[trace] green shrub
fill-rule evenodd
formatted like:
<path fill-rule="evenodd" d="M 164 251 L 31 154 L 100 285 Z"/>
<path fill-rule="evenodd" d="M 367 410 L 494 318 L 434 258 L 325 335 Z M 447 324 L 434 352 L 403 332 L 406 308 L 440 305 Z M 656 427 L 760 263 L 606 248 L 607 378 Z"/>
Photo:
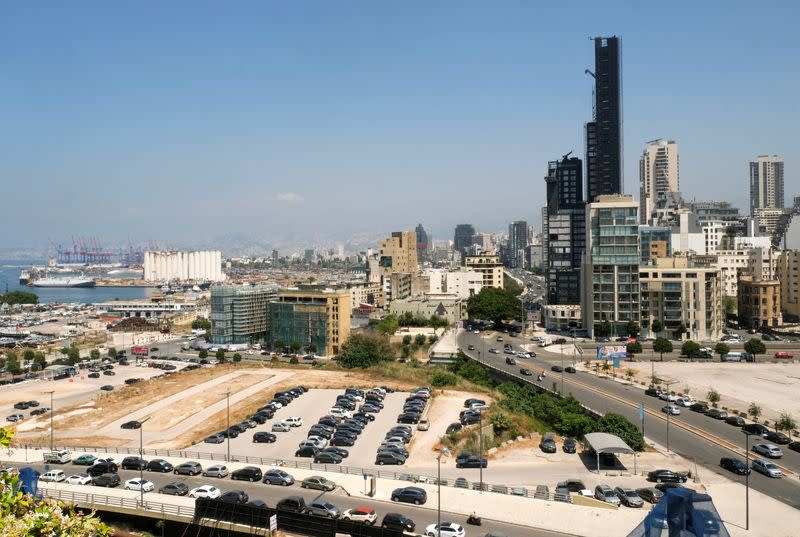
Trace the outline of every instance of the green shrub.
<path fill-rule="evenodd" d="M 436 371 L 431 375 L 430 382 L 432 386 L 437 387 L 452 386 L 456 385 L 458 379 L 455 374 L 449 372 L 443 371 Z"/>

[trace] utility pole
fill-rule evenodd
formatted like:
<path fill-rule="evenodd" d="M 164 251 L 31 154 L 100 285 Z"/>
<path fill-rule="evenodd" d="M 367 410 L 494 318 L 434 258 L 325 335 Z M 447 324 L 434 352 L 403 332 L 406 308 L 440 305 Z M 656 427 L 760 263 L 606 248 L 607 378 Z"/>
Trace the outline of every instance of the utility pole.
<path fill-rule="evenodd" d="M 144 487 L 143 470 L 144 466 L 143 451 L 143 424 L 149 420 L 153 416 L 148 416 L 140 421 L 140 426 L 139 430 L 140 432 L 139 459 L 138 463 L 140 470 L 140 480 L 139 484 L 140 488 L 140 506 L 143 507 L 144 505 L 143 497 L 144 491 Z"/>
<path fill-rule="evenodd" d="M 482 409 L 479 409 L 479 452 L 480 450 L 479 459 L 479 472 L 480 490 L 481 495 L 483 491 L 483 456 L 484 452 L 483 447 L 483 442 L 482 419 Z"/>
<path fill-rule="evenodd" d="M 746 443 L 746 447 L 745 451 L 746 455 L 746 463 L 747 473 L 745 474 L 746 484 L 746 523 L 745 530 L 749 532 L 749 476 L 751 472 L 749 460 L 749 438 L 750 434 L 745 431 Z"/>
<path fill-rule="evenodd" d="M 442 454 L 441 448 L 437 457 L 437 532 L 441 525 L 441 460 Z"/>
<path fill-rule="evenodd" d="M 226 458 L 226 462 L 230 462 L 230 393 L 231 393 L 229 388 L 227 391 L 221 394 L 226 396 L 226 404 L 227 420 L 226 437 L 227 451 Z"/>
<path fill-rule="evenodd" d="M 54 448 L 54 390 L 42 392 L 50 395 L 50 435 L 49 448 L 52 452 Z"/>

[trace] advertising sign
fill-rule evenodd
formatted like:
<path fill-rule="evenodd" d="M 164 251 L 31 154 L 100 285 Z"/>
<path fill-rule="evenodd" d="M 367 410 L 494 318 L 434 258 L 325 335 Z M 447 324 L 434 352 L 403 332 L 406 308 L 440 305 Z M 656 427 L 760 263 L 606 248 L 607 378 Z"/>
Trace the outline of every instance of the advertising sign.
<path fill-rule="evenodd" d="M 617 360 L 628 357 L 627 356 L 626 346 L 601 346 L 597 348 L 597 358 L 600 359 L 607 360 L 616 358 Z"/>

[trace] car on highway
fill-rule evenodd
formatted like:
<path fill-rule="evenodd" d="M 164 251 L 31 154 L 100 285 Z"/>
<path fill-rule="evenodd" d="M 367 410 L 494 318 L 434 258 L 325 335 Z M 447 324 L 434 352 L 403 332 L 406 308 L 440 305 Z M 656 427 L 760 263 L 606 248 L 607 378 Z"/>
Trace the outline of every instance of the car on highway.
<path fill-rule="evenodd" d="M 551 371 L 556 372 L 563 372 L 563 368 L 561 366 L 557 365 L 553 365 L 552 367 L 551 365 Z"/>
<path fill-rule="evenodd" d="M 304 479 L 301 483 L 301 488 L 305 488 L 326 491 L 331 491 L 336 488 L 336 484 L 332 481 L 325 478 L 321 476 L 311 476 Z"/>
<path fill-rule="evenodd" d="M 746 475 L 750 473 L 750 469 L 748 468 L 746 463 L 740 459 L 733 457 L 722 457 L 720 460 L 720 467 L 739 475 Z"/>
<path fill-rule="evenodd" d="M 226 436 L 222 434 L 218 433 L 209 436 L 204 439 L 205 444 L 206 443 L 215 444 L 219 444 L 224 442 L 226 438 Z"/>
<path fill-rule="evenodd" d="M 595 487 L 594 497 L 599 500 L 613 505 L 620 505 L 620 500 L 611 487 L 605 484 L 600 484 Z"/>
<path fill-rule="evenodd" d="M 685 483 L 687 480 L 687 476 L 667 469 L 658 469 L 648 472 L 647 477 L 648 481 L 660 483 Z"/>
<path fill-rule="evenodd" d="M 97 459 L 97 457 L 93 455 L 89 454 L 85 454 L 73 459 L 72 464 L 75 465 L 79 465 L 90 466 L 94 464 Z"/>
<path fill-rule="evenodd" d="M 775 478 L 779 478 L 783 475 L 779 467 L 773 463 L 762 459 L 755 459 L 751 464 L 752 469 L 769 477 Z"/>
<path fill-rule="evenodd" d="M 642 488 L 636 489 L 636 493 L 644 500 L 652 504 L 657 504 L 664 495 L 663 492 L 653 487 L 644 487 Z"/>
<path fill-rule="evenodd" d="M 767 443 L 760 443 L 756 444 L 752 447 L 752 451 L 764 456 L 775 459 L 780 458 L 783 456 L 782 450 L 778 447 L 773 444 Z"/>
<path fill-rule="evenodd" d="M 555 441 L 551 438 L 543 438 L 540 442 L 539 446 L 542 452 L 551 454 L 557 452 L 557 446 Z"/>
<path fill-rule="evenodd" d="M 264 473 L 262 483 L 275 485 L 288 486 L 294 484 L 295 480 L 291 474 L 279 469 L 271 469 Z"/>
<path fill-rule="evenodd" d="M 440 524 L 431 524 L 426 527 L 425 532 L 426 537 L 465 537 L 465 529 L 460 525 L 453 522 L 443 522 Z"/>
<path fill-rule="evenodd" d="M 120 464 L 120 467 L 125 470 L 142 470 L 147 468 L 148 461 L 140 458 L 136 456 L 130 456 L 124 458 Z"/>
<path fill-rule="evenodd" d="M 467 457 L 456 461 L 456 468 L 487 468 L 488 462 L 486 458 L 481 458 L 475 455 L 470 455 Z"/>
<path fill-rule="evenodd" d="M 87 485 L 92 482 L 92 478 L 86 473 L 75 474 L 67 477 L 66 482 L 73 485 Z"/>
<path fill-rule="evenodd" d="M 499 354 L 499 352 L 497 348 L 491 347 L 488 352 L 494 354 Z"/>
<path fill-rule="evenodd" d="M 367 525 L 374 525 L 377 520 L 377 515 L 374 509 L 367 507 L 360 506 L 352 509 L 348 509 L 343 512 L 341 516 L 342 520 L 349 520 L 355 522 L 363 523 Z"/>
<path fill-rule="evenodd" d="M 505 363 L 509 365 L 516 365 L 516 361 L 515 358 L 509 356 L 505 358 Z"/>
<path fill-rule="evenodd" d="M 622 504 L 628 507 L 636 508 L 643 507 L 644 503 L 641 497 L 632 488 L 621 486 L 615 487 L 614 492 L 617 496 Z"/>
<path fill-rule="evenodd" d="M 385 514 L 381 523 L 381 527 L 394 530 L 411 533 L 415 530 L 415 524 L 413 520 L 400 513 L 389 512 Z"/>
<path fill-rule="evenodd" d="M 791 439 L 785 434 L 779 431 L 770 431 L 763 437 L 767 440 L 773 442 L 777 444 L 786 445 L 790 443 Z"/>
<path fill-rule="evenodd" d="M 310 514 L 335 519 L 341 517 L 341 512 L 339 508 L 332 503 L 322 500 L 316 500 L 307 505 L 307 513 Z"/>
<path fill-rule="evenodd" d="M 427 494 L 425 490 L 421 488 L 412 486 L 410 487 L 398 488 L 393 491 L 391 495 L 391 500 L 395 502 L 399 502 L 412 503 L 416 505 L 422 505 L 426 503 L 427 499 Z"/>
<path fill-rule="evenodd" d="M 679 406 L 673 404 L 669 404 L 662 407 L 661 411 L 667 414 L 672 415 L 680 415 L 681 411 Z"/>
<path fill-rule="evenodd" d="M 215 499 L 221 497 L 221 490 L 216 487 L 212 485 L 202 485 L 202 486 L 191 489 L 187 495 L 191 498 L 208 498 Z"/>
<path fill-rule="evenodd" d="M 767 427 L 762 424 L 754 423 L 749 423 L 742 427 L 742 431 L 747 434 L 752 435 L 762 436 L 763 437 L 767 435 L 770 431 Z"/>
<path fill-rule="evenodd" d="M 189 461 L 178 465 L 174 467 L 174 472 L 175 474 L 195 476 L 201 474 L 203 470 L 201 464 L 195 461 Z"/>
<path fill-rule="evenodd" d="M 471 344 L 469 345 L 467 346 L 469 347 L 467 347 L 469 351 L 473 351 L 475 350 L 475 346 Z"/>
<path fill-rule="evenodd" d="M 225 465 L 214 465 L 207 468 L 203 471 L 202 475 L 206 477 L 211 477 L 224 478 L 229 475 L 229 471 Z"/>
<path fill-rule="evenodd" d="M 121 479 L 118 474 L 114 473 L 104 473 L 97 476 L 93 476 L 91 485 L 106 487 L 110 488 L 118 486 L 121 482 Z"/>
<path fill-rule="evenodd" d="M 175 481 L 166 484 L 159 488 L 158 492 L 162 494 L 178 496 L 186 496 L 189 492 L 189 488 L 185 483 L 181 482 Z"/>
<path fill-rule="evenodd" d="M 525 376 L 531 376 L 533 375 L 533 371 L 527 368 L 521 368 L 519 373 Z"/>
<path fill-rule="evenodd" d="M 779 351 L 775 353 L 774 357 L 777 359 L 791 359 L 795 357 L 792 353 L 784 351 Z"/>
<path fill-rule="evenodd" d="M 572 366 L 568 366 L 563 370 L 567 373 L 574 374 L 576 373 L 576 369 Z"/>
<path fill-rule="evenodd" d="M 128 490 L 133 490 L 147 492 L 153 491 L 155 487 L 154 483 L 148 480 L 136 477 L 132 479 L 126 480 L 124 484 L 124 488 Z"/>

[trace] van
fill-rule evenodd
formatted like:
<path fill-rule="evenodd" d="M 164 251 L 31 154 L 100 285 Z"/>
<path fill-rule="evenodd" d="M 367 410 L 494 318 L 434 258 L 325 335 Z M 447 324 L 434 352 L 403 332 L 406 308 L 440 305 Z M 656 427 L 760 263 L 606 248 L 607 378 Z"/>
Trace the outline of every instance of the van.
<path fill-rule="evenodd" d="M 745 360 L 741 352 L 729 352 L 729 353 L 721 355 L 721 362 L 740 362 Z"/>
<path fill-rule="evenodd" d="M 48 451 L 43 454 L 43 463 L 64 464 L 70 462 L 71 458 L 71 453 L 67 450 L 58 450 L 54 451 Z"/>
<path fill-rule="evenodd" d="M 61 482 L 65 481 L 66 477 L 65 473 L 61 470 L 53 470 L 46 472 L 39 477 L 39 480 L 43 482 Z"/>
<path fill-rule="evenodd" d="M 541 337 L 539 343 L 539 347 L 545 347 L 552 344 L 553 342 L 552 338 L 549 336 L 543 336 L 545 337 Z"/>

